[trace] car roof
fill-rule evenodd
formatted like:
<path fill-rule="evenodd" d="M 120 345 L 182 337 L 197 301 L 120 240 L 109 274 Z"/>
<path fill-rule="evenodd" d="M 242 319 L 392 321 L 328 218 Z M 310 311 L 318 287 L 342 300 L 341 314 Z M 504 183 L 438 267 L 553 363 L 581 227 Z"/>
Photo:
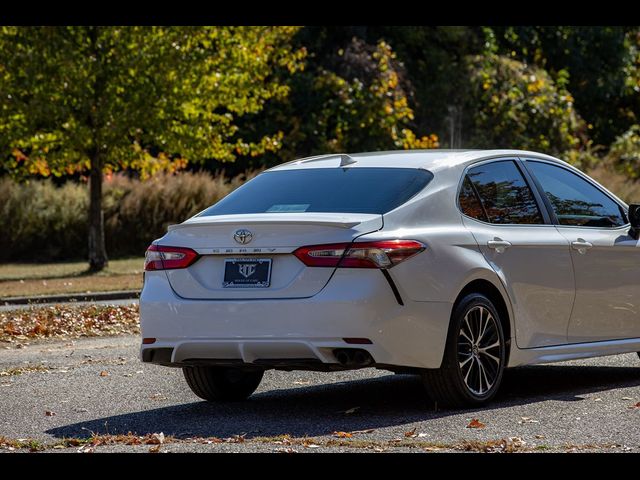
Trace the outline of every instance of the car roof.
<path fill-rule="evenodd" d="M 270 171 L 306 168 L 365 167 L 420 168 L 429 170 L 433 172 L 458 166 L 464 166 L 479 160 L 500 157 L 534 157 L 565 164 L 564 162 L 548 155 L 536 152 L 511 149 L 481 150 L 461 150 L 427 149 L 425 150 L 402 150 L 343 154 L 337 153 L 304 158 L 284 163 L 270 169 Z"/>

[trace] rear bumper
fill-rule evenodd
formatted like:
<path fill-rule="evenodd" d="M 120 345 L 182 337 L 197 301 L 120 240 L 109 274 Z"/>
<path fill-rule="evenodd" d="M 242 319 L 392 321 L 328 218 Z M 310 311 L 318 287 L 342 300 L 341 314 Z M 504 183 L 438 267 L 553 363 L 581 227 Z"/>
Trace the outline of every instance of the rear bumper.
<path fill-rule="evenodd" d="M 337 271 L 324 289 L 313 297 L 296 299 L 244 300 L 187 300 L 177 296 L 171 288 L 164 272 L 147 272 L 140 300 L 141 329 L 143 338 L 156 338 L 154 343 L 141 346 L 142 361 L 172 366 L 179 366 L 197 363 L 222 364 L 252 364 L 270 367 L 288 366 L 293 369 L 315 364 L 321 369 L 340 368 L 333 350 L 343 348 L 357 348 L 365 350 L 372 356 L 376 365 L 424 368 L 438 368 L 442 360 L 452 304 L 445 302 L 413 302 L 404 297 L 405 305 L 399 305 L 384 276 L 377 270 L 344 269 Z M 345 338 L 368 338 L 373 343 L 354 345 L 346 343 Z"/>

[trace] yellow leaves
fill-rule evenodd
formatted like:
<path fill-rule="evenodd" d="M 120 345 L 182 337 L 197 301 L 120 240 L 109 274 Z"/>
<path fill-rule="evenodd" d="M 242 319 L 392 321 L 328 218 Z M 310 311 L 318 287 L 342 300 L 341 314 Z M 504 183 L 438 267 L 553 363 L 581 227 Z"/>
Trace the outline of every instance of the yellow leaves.
<path fill-rule="evenodd" d="M 407 128 L 401 129 L 401 136 L 398 140 L 403 149 L 407 150 L 412 149 L 430 149 L 439 147 L 439 140 L 437 134 L 431 134 L 417 138 L 414 132 Z"/>

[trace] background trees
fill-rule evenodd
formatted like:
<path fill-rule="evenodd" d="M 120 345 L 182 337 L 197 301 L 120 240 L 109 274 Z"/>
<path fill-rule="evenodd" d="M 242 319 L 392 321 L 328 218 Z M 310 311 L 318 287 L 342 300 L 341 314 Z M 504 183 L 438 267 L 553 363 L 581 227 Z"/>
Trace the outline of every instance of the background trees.
<path fill-rule="evenodd" d="M 291 27 L 3 27 L 0 33 L 0 145 L 4 153 L 5 170 L 13 174 L 59 175 L 88 172 L 90 187 L 88 249 L 90 270 L 100 270 L 107 264 L 102 206 L 102 174 L 126 168 L 148 175 L 160 170 L 170 170 L 208 158 L 231 162 L 238 154 L 255 155 L 278 148 L 281 137 L 279 131 L 265 133 L 250 142 L 237 135 L 236 118 L 260 111 L 268 100 L 285 98 L 289 87 L 280 81 L 280 69 L 292 73 L 301 67 L 304 50 L 292 48 L 289 40 L 298 29 Z"/>
<path fill-rule="evenodd" d="M 0 30 L 0 174 L 23 179 L 52 176 L 58 184 L 87 177 L 91 189 L 87 208 L 90 266 L 96 271 L 106 264 L 101 181 L 119 169 L 144 180 L 162 171 L 195 170 L 224 171 L 232 178 L 250 169 L 267 167 L 298 157 L 330 152 L 412 148 L 526 148 L 552 153 L 585 168 L 616 169 L 634 182 L 640 175 L 640 27 L 409 27 L 341 27 L 5 27 Z"/>

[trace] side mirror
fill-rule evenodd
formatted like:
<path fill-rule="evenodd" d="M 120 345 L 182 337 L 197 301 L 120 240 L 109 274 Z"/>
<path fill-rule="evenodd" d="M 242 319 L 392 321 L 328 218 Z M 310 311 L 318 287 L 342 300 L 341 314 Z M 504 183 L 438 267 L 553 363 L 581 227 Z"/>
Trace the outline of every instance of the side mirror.
<path fill-rule="evenodd" d="M 637 240 L 640 238 L 640 204 L 629 204 L 629 210 L 628 215 L 631 227 L 630 226 L 629 234 L 631 237 Z"/>

